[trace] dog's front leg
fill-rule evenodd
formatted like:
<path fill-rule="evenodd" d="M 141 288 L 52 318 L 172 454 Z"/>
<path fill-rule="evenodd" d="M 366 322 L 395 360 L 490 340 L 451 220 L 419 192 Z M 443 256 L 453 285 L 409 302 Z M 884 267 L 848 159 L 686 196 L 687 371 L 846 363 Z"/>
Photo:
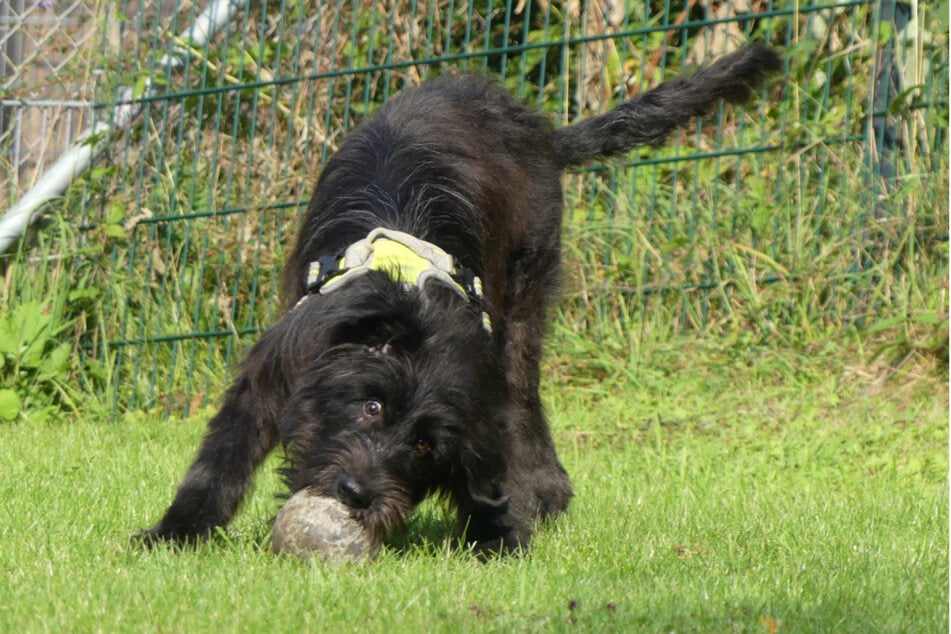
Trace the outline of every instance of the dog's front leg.
<path fill-rule="evenodd" d="M 228 391 L 222 408 L 209 423 L 208 432 L 172 503 L 161 520 L 156 525 L 140 534 L 139 538 L 148 545 L 163 541 L 192 542 L 211 535 L 217 527 L 226 525 L 232 518 L 251 480 L 254 471 L 274 444 L 273 425 L 266 422 L 260 414 L 261 403 L 252 393 L 251 382 L 243 375 Z"/>
<path fill-rule="evenodd" d="M 479 556 L 486 557 L 496 554 L 508 554 L 528 548 L 532 531 L 531 521 L 522 514 L 504 487 L 507 469 L 506 458 L 497 435 L 481 435 L 469 445 L 460 461 L 464 475 L 454 492 L 454 500 L 457 506 L 459 526 L 469 547 Z"/>

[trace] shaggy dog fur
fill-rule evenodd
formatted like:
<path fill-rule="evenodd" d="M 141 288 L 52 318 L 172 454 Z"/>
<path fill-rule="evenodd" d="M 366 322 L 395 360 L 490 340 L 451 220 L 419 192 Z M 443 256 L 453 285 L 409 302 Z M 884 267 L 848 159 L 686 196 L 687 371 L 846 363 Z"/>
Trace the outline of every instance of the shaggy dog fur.
<path fill-rule="evenodd" d="M 170 508 L 156 525 L 140 535 L 148 543 L 165 540 L 188 542 L 208 535 L 231 520 L 259 464 L 276 445 L 283 445 L 287 458 L 283 474 L 290 493 L 306 489 L 342 500 L 366 528 L 380 537 L 401 526 L 421 499 L 435 492 L 451 498 L 468 541 L 482 552 L 527 547 L 535 521 L 565 510 L 573 493 L 570 481 L 557 456 L 539 396 L 539 366 L 546 309 L 558 287 L 563 169 L 645 144 L 660 145 L 671 131 L 708 111 L 720 101 L 743 103 L 769 74 L 781 68 L 780 56 L 765 47 L 752 46 L 733 53 L 694 75 L 669 81 L 601 116 L 556 130 L 544 116 L 514 101 L 490 80 L 469 76 L 438 79 L 395 98 L 350 135 L 323 170 L 286 269 L 286 313 L 250 350 Z M 327 294 L 309 293 L 306 278 L 310 262 L 338 254 L 377 227 L 399 230 L 439 246 L 484 281 L 484 301 L 468 300 L 439 282 L 409 287 L 374 270 Z M 483 310 L 491 319 L 491 333 L 482 324 Z"/>

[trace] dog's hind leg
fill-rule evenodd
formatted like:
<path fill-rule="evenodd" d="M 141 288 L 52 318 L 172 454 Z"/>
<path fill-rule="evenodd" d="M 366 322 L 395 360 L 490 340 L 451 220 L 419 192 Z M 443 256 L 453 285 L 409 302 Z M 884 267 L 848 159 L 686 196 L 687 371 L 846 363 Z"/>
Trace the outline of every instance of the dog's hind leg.
<path fill-rule="evenodd" d="M 162 541 L 191 542 L 208 536 L 231 520 L 249 485 L 255 470 L 275 443 L 273 431 L 266 428 L 259 413 L 260 404 L 254 397 L 249 379 L 243 375 L 228 391 L 222 408 L 209 423 L 208 432 L 172 503 L 161 520 L 153 527 L 139 534 L 138 539 L 149 545 Z"/>

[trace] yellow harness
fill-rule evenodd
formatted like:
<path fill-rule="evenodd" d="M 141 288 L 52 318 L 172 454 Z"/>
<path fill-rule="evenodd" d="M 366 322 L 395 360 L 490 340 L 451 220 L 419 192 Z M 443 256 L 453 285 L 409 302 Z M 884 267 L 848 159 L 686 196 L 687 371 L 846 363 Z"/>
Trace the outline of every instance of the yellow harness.
<path fill-rule="evenodd" d="M 350 281 L 371 271 L 383 272 L 406 287 L 423 288 L 428 281 L 435 280 L 447 286 L 469 301 L 475 301 L 481 306 L 484 300 L 481 279 L 463 267 L 457 267 L 452 256 L 437 246 L 408 234 L 390 229 L 376 228 L 364 239 L 349 246 L 341 255 L 328 258 L 321 258 L 309 264 L 307 280 L 307 294 L 299 301 L 298 305 L 315 293 L 326 294 L 338 289 Z M 484 329 L 491 333 L 491 324 L 488 316 L 483 310 L 482 315 Z"/>

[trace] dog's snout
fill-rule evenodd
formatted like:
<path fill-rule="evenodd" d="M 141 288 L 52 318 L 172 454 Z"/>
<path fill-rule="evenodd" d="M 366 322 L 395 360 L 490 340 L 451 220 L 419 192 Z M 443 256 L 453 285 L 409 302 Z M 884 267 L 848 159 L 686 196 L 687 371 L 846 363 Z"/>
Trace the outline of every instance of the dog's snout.
<path fill-rule="evenodd" d="M 341 500 L 350 507 L 363 509 L 369 507 L 373 498 L 372 493 L 354 477 L 350 475 L 342 475 L 338 481 L 338 490 Z"/>

